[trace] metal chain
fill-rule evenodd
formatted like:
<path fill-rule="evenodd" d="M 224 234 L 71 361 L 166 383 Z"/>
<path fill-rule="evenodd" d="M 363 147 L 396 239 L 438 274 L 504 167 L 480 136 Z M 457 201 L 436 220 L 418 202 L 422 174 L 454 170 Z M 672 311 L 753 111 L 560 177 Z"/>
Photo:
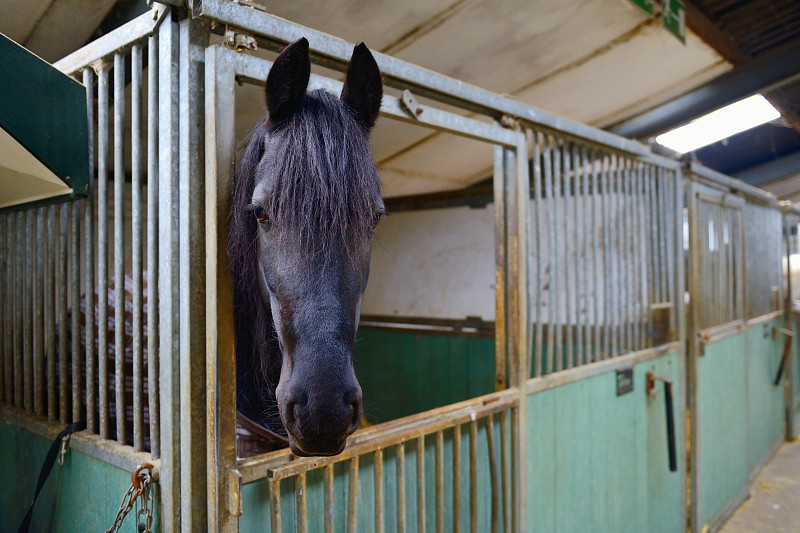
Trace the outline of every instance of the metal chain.
<path fill-rule="evenodd" d="M 142 508 L 138 511 L 138 515 L 144 515 L 144 522 L 137 525 L 140 532 L 149 533 L 152 522 L 152 510 L 149 506 L 151 498 L 150 493 L 150 484 L 152 476 L 153 464 L 145 463 L 136 467 L 132 473 L 132 483 L 123 496 L 120 506 L 113 523 L 106 533 L 117 533 L 128 513 L 132 510 L 137 499 L 141 496 L 143 501 Z"/>

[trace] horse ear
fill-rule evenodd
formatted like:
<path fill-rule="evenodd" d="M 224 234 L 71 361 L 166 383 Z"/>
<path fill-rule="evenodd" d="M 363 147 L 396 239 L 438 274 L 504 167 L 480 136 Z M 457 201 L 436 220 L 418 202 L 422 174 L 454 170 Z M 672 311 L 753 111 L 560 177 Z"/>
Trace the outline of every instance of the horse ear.
<path fill-rule="evenodd" d="M 369 128 L 373 127 L 377 118 L 383 94 L 381 73 L 375 60 L 368 48 L 362 41 L 355 46 L 348 68 L 345 82 L 340 98 L 353 109 L 358 120 Z"/>
<path fill-rule="evenodd" d="M 277 57 L 268 75 L 266 86 L 266 97 L 268 114 L 271 122 L 280 123 L 290 116 L 300 104 L 305 93 L 310 74 L 309 44 L 306 38 L 301 38 L 287 46 Z"/>

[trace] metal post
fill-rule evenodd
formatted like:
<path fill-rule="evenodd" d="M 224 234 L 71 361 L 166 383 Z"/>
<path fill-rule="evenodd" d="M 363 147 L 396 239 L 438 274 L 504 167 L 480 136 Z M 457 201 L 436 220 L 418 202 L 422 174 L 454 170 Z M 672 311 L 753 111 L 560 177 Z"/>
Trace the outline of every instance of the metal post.
<path fill-rule="evenodd" d="M 182 486 L 180 474 L 180 429 L 181 409 L 179 391 L 180 379 L 178 359 L 179 351 L 179 323 L 178 242 L 178 163 L 179 159 L 178 104 L 178 69 L 179 45 L 178 26 L 169 15 L 159 28 L 159 221 L 159 272 L 158 276 L 159 326 L 159 378 L 162 467 L 160 473 L 162 516 L 162 527 L 165 532 L 177 531 L 181 524 L 181 512 L 180 505 Z"/>
<path fill-rule="evenodd" d="M 133 369 L 133 449 L 140 452 L 143 448 L 143 360 L 142 337 L 142 307 L 143 303 L 142 288 L 142 176 L 141 167 L 142 157 L 141 153 L 142 129 L 141 119 L 142 73 L 142 45 L 137 43 L 131 50 L 131 208 L 132 306 L 132 347 Z"/>
<path fill-rule="evenodd" d="M 86 88 L 88 135 L 89 169 L 89 187 L 93 194 L 84 200 L 85 204 L 84 215 L 85 279 L 85 301 L 86 309 L 85 313 L 86 365 L 86 406 L 87 428 L 90 433 L 97 433 L 96 398 L 96 387 L 95 380 L 97 364 L 96 360 L 95 339 L 96 326 L 95 321 L 95 294 L 94 263 L 96 258 L 94 234 L 95 218 L 95 202 L 94 198 L 96 181 L 94 177 L 95 165 L 95 150 L 94 71 L 90 68 L 84 68 L 83 73 L 83 82 Z M 52 230 L 48 228 L 48 234 L 52 236 Z"/>
<path fill-rule="evenodd" d="M 98 79 L 98 167 L 97 190 L 98 205 L 97 222 L 97 289 L 98 385 L 99 436 L 104 439 L 108 439 L 108 373 L 107 369 L 108 351 L 108 311 L 107 307 L 108 291 L 108 274 L 107 270 L 108 254 L 108 195 L 107 191 L 109 146 L 108 99 L 108 84 L 109 70 L 108 65 L 103 64 L 99 66 Z"/>
<path fill-rule="evenodd" d="M 124 299 L 125 287 L 124 257 L 125 251 L 124 213 L 125 209 L 124 198 L 125 177 L 124 158 L 125 85 L 125 56 L 118 52 L 114 58 L 114 222 L 114 310 L 115 338 L 114 342 L 115 378 L 116 438 L 119 443 L 126 443 L 125 410 L 125 326 L 125 303 Z"/>
<path fill-rule="evenodd" d="M 206 476 L 206 429 L 205 418 L 206 394 L 205 341 L 205 246 L 204 131 L 202 127 L 204 116 L 204 51 L 208 43 L 208 35 L 197 20 L 187 19 L 180 23 L 179 106 L 179 186 L 178 190 L 179 266 L 177 283 L 180 290 L 180 315 L 179 319 L 180 341 L 180 403 L 183 412 L 180 418 L 181 455 L 180 476 L 184 487 L 181 491 L 181 524 L 185 531 L 207 530 L 206 493 L 204 480 Z"/>
<path fill-rule="evenodd" d="M 236 398 L 235 393 L 235 356 L 233 348 L 233 286 L 227 267 L 226 243 L 228 232 L 228 217 L 234 161 L 235 140 L 234 121 L 234 82 L 233 65 L 222 61 L 215 47 L 206 48 L 205 65 L 205 157 L 206 273 L 206 363 L 208 444 L 207 453 L 208 528 L 220 531 L 236 531 L 237 520 L 225 506 L 227 489 L 221 482 L 236 465 L 235 440 Z M 351 493 L 350 505 L 356 504 Z"/>

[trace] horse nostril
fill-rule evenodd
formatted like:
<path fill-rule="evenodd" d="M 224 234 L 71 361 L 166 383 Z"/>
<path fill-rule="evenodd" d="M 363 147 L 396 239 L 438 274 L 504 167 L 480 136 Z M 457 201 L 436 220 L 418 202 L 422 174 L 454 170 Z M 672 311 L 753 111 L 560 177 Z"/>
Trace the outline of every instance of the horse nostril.
<path fill-rule="evenodd" d="M 351 429 L 355 429 L 360 425 L 362 414 L 362 394 L 359 387 L 355 387 L 344 395 L 344 402 L 347 408 L 351 410 Z"/>

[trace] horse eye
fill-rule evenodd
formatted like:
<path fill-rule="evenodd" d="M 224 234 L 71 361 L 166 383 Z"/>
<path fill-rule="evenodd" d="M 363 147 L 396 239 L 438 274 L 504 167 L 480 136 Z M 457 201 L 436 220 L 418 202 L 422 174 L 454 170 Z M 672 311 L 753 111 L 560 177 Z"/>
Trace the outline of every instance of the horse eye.
<path fill-rule="evenodd" d="M 265 223 L 269 221 L 269 217 L 264 209 L 260 207 L 256 207 L 253 211 L 255 217 L 259 223 Z"/>

